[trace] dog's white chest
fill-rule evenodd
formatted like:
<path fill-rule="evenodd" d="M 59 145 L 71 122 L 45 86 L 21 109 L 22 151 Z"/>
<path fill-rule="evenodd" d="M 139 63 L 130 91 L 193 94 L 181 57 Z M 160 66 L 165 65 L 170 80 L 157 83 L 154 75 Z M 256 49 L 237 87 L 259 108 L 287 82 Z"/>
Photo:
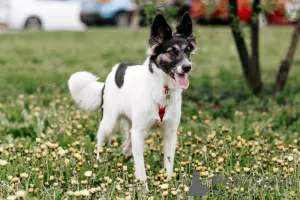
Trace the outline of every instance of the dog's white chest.
<path fill-rule="evenodd" d="M 170 104 L 172 97 L 172 90 L 166 85 L 165 84 L 163 88 L 155 89 L 152 90 L 152 97 L 154 101 L 158 104 L 159 108 L 161 108 L 167 106 L 169 104 Z"/>

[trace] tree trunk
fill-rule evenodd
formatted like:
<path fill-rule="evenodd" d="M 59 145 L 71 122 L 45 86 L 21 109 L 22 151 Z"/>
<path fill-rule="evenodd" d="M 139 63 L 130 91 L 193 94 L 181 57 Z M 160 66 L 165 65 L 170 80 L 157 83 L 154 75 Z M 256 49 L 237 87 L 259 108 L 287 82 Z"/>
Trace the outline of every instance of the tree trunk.
<path fill-rule="evenodd" d="M 274 93 L 279 92 L 283 90 L 286 83 L 291 66 L 297 46 L 300 33 L 300 20 L 298 19 L 293 32 L 290 45 L 286 56 L 281 62 L 278 73 L 276 79 L 276 85 L 274 89 Z"/>
<path fill-rule="evenodd" d="M 242 66 L 244 76 L 246 80 L 247 85 L 252 89 L 253 94 L 257 95 L 261 92 L 263 85 L 260 77 L 258 44 L 259 40 L 258 33 L 259 35 L 258 18 L 259 8 L 258 6 L 260 2 L 259 0 L 255 0 L 252 7 L 256 9 L 253 11 L 254 15 L 257 15 L 256 19 L 253 19 L 251 24 L 252 42 L 252 55 L 250 60 L 249 56 L 244 38 L 242 33 L 242 29 L 239 20 L 237 12 L 238 8 L 237 7 L 237 0 L 229 0 L 229 6 L 228 10 L 229 15 L 230 25 L 235 42 L 239 55 Z"/>
<path fill-rule="evenodd" d="M 252 10 L 253 12 L 251 22 L 251 43 L 252 53 L 251 57 L 249 61 L 249 77 L 252 90 L 255 95 L 260 94 L 263 88 L 263 84 L 261 80 L 260 68 L 259 57 L 259 14 L 260 10 L 259 6 L 260 4 L 260 0 L 254 0 L 253 3 Z"/>

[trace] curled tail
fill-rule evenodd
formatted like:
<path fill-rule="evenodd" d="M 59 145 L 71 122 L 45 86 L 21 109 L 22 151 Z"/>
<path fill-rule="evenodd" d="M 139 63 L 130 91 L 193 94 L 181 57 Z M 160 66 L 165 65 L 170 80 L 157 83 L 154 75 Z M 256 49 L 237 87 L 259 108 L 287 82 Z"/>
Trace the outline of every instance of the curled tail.
<path fill-rule="evenodd" d="M 71 75 L 71 76 L 68 81 L 68 86 L 71 94 L 74 100 L 78 106 L 87 111 L 91 111 L 95 110 L 100 107 L 100 106 L 102 102 L 102 90 L 104 86 L 104 82 L 98 82 L 98 77 L 97 77 L 90 73 L 85 71 L 81 71 L 83 72 L 77 72 Z"/>

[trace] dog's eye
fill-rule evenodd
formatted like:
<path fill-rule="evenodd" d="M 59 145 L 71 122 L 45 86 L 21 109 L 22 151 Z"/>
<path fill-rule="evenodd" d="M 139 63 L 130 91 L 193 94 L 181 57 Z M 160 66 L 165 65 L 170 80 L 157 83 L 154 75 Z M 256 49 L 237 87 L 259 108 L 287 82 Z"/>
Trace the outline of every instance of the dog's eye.
<path fill-rule="evenodd" d="M 185 53 L 189 55 L 191 52 L 191 51 L 188 47 L 186 50 L 185 48 Z"/>
<path fill-rule="evenodd" d="M 171 48 L 173 49 L 169 51 L 169 54 L 171 55 L 175 55 L 180 51 L 176 48 Z"/>

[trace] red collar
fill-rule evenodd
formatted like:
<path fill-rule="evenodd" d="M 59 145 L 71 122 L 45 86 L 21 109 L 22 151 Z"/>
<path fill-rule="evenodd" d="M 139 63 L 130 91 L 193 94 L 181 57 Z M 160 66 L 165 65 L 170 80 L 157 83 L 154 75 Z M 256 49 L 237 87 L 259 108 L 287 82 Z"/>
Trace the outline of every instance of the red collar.
<path fill-rule="evenodd" d="M 162 123 L 165 114 L 166 106 L 162 107 L 159 105 L 159 116 L 161 120 Z M 168 86 L 169 85 L 164 85 L 164 90 L 165 88 L 164 93 L 166 96 L 166 98 L 170 98 L 169 91 L 170 93 L 170 90 Z"/>

